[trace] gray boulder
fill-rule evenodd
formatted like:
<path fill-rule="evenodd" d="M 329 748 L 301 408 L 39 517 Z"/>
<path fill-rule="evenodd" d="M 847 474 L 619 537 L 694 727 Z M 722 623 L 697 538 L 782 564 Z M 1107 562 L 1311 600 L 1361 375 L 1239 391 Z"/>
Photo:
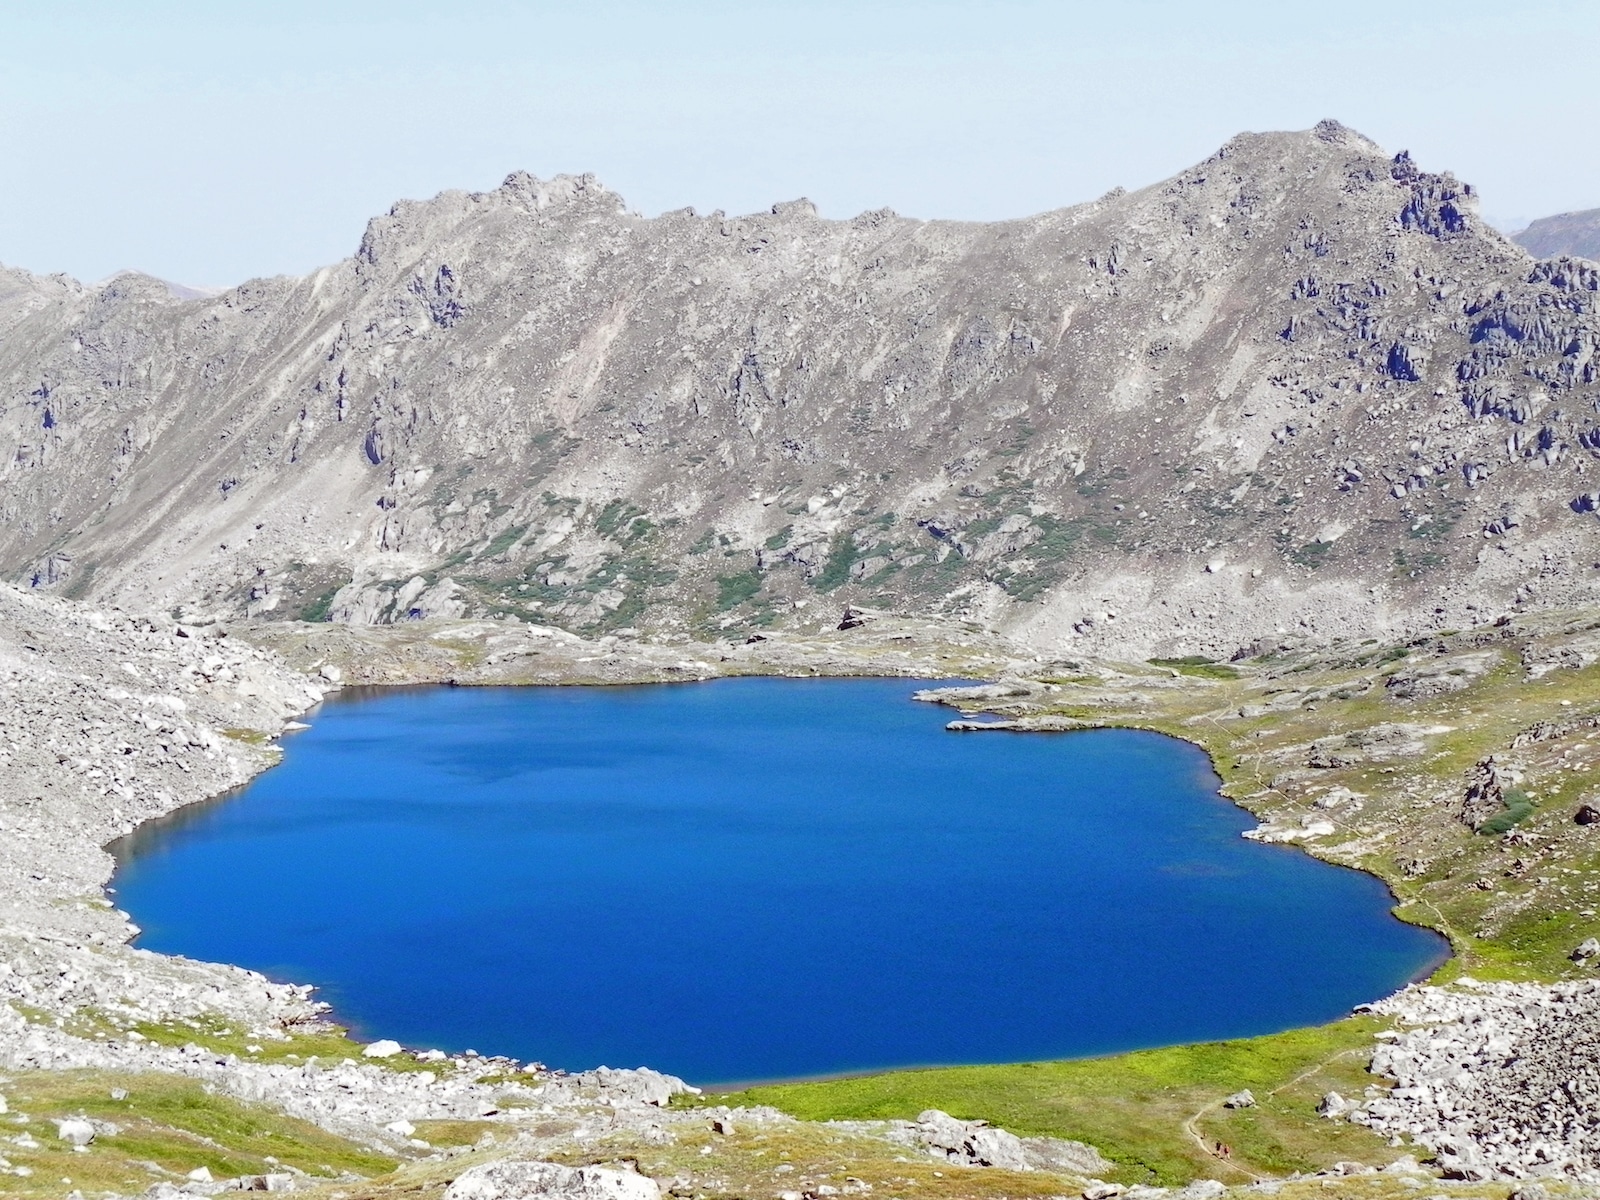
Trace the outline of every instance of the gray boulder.
<path fill-rule="evenodd" d="M 1021 1140 L 1009 1132 L 991 1127 L 984 1121 L 963 1122 L 937 1109 L 921 1112 L 916 1123 L 916 1133 L 930 1150 L 941 1152 L 953 1162 L 1023 1171 L 1034 1170 Z"/>
<path fill-rule="evenodd" d="M 587 1094 L 597 1091 L 601 1099 L 610 1104 L 664 1106 L 677 1094 L 698 1094 L 698 1090 L 676 1077 L 647 1068 L 619 1069 L 602 1066 L 593 1070 L 562 1078 L 549 1085 L 554 1091 Z"/>
<path fill-rule="evenodd" d="M 248 1175 L 239 1177 L 234 1184 L 237 1190 L 266 1192 L 267 1193 L 294 1191 L 295 1177 L 291 1173 L 274 1173 Z"/>
<path fill-rule="evenodd" d="M 1093 1147 L 1080 1142 L 1047 1137 L 1020 1138 L 981 1120 L 963 1121 L 937 1109 L 923 1111 L 909 1131 L 914 1140 L 930 1152 L 962 1165 L 992 1167 L 1020 1171 L 1044 1171 L 1089 1177 L 1108 1171 L 1114 1166 Z"/>
<path fill-rule="evenodd" d="M 446 1190 L 444 1200 L 531 1200 L 536 1197 L 554 1200 L 660 1200 L 661 1191 L 653 1179 L 640 1175 L 594 1167 L 574 1168 L 551 1162 L 501 1160 L 474 1167 L 463 1173 Z"/>

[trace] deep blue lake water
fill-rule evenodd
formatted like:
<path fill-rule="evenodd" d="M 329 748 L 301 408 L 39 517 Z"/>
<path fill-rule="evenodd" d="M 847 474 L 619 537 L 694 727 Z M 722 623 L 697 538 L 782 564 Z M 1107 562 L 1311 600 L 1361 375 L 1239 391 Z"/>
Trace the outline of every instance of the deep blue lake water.
<path fill-rule="evenodd" d="M 237 795 L 141 831 L 119 847 L 118 900 L 144 929 L 143 947 L 245 965 L 279 978 L 315 983 L 359 1033 L 425 1047 L 505 1053 L 570 1069 L 647 1064 L 704 1083 L 807 1076 L 896 1066 L 1047 1059 L 1266 1032 L 1334 1018 L 1401 985 L 1444 956 L 1442 939 L 1394 920 L 1379 880 L 1238 836 L 1253 820 L 1217 795 L 1217 779 L 1198 748 L 1155 734 L 1113 730 L 1051 735 L 949 734 L 950 710 L 909 701 L 912 681 L 750 679 L 636 688 L 423 689 L 348 696 L 322 706 L 308 731 L 285 738 L 286 760 Z"/>

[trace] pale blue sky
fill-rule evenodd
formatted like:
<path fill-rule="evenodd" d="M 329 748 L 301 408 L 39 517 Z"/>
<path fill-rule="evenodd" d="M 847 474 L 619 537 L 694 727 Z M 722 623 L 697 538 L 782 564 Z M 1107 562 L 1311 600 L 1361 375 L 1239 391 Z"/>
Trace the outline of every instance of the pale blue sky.
<path fill-rule="evenodd" d="M 92 280 L 127 267 L 194 284 L 230 284 L 256 274 L 299 273 L 351 253 L 367 218 L 401 197 L 494 186 L 509 170 L 593 172 L 646 214 L 686 205 L 744 213 L 805 194 L 835 218 L 885 204 L 917 217 L 1015 217 L 1155 181 L 1201 159 L 1240 129 L 1303 128 L 1331 115 L 1431 169 L 1449 169 L 1481 188 L 1487 213 L 1503 223 L 1600 203 L 1600 155 L 1594 151 L 1600 1 L 1352 0 L 1337 4 L 1236 0 L 854 0 L 672 0 L 575 3 L 229 2 L 0 2 L 0 262 Z"/>

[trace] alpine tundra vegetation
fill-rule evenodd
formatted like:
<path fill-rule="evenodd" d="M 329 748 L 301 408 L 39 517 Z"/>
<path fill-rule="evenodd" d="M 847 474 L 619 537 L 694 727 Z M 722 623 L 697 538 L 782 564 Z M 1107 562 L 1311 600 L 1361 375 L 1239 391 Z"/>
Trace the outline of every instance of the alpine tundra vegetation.
<path fill-rule="evenodd" d="M 1600 566 L 1600 265 L 1577 257 L 1536 258 L 1480 221 L 1472 188 L 1327 120 L 1309 132 L 1242 135 L 1171 181 L 996 225 L 914 221 L 884 210 L 829 222 L 800 200 L 753 215 L 635 214 L 593 178 L 511 176 L 495 191 L 396 204 L 341 264 L 194 298 L 136 274 L 94 285 L 0 269 L 0 572 L 0 1151 L 0 1193 L 22 1197 L 287 1191 L 318 1198 L 1110 1196 L 1589 1197 L 1600 1181 Z M 146 821 L 237 787 L 275 762 L 284 728 L 341 685 L 655 682 L 747 674 L 989 679 L 923 694 L 952 709 L 951 736 L 1003 737 L 1108 725 L 1158 730 L 1204 746 L 1257 837 L 1381 876 L 1403 918 L 1444 932 L 1455 955 L 1434 977 L 1325 1028 L 1079 1062 L 959 1067 L 705 1095 L 649 1068 L 563 1074 L 535 1063 L 349 1041 L 307 987 L 132 947 L 137 931 L 106 894 L 110 843 Z"/>

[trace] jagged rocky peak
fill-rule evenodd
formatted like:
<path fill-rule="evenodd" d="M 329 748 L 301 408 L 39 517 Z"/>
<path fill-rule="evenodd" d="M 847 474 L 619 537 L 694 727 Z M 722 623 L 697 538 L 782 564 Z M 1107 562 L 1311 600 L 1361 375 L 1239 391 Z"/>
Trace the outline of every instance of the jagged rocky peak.
<path fill-rule="evenodd" d="M 18 310 L 15 306 L 26 303 L 29 299 L 53 298 L 68 294 L 80 294 L 84 289 L 78 281 L 65 274 L 40 275 L 19 267 L 9 267 L 0 262 L 0 322 L 14 316 Z"/>
<path fill-rule="evenodd" d="M 1381 148 L 1363 135 L 1332 118 L 1325 118 L 1317 123 L 1311 131 L 1312 136 L 1325 143 L 1343 146 L 1355 146 L 1372 153 L 1382 153 Z"/>
<path fill-rule="evenodd" d="M 508 175 L 496 193 L 529 205 L 536 211 L 542 211 L 553 206 L 581 201 L 598 202 L 612 206 L 616 211 L 623 211 L 621 199 L 608 189 L 590 172 L 578 175 L 558 174 L 546 182 L 525 171 L 519 170 Z"/>
<path fill-rule="evenodd" d="M 425 251 L 431 243 L 447 239 L 464 224 L 508 215 L 535 216 L 554 210 L 565 210 L 574 215 L 613 215 L 625 212 L 622 200 L 590 174 L 557 176 L 544 181 L 523 170 L 509 174 L 499 187 L 486 192 L 445 191 L 428 200 L 400 200 L 386 214 L 370 220 L 355 258 L 358 267 L 398 262 Z"/>
<path fill-rule="evenodd" d="M 997 624 L 1055 650 L 1228 652 L 1266 638 L 1386 632 L 1590 597 L 1600 490 L 1595 272 L 1576 261 L 1537 264 L 1478 219 L 1472 188 L 1326 121 L 1308 132 L 1244 134 L 1173 179 L 1073 207 L 997 223 L 909 220 L 886 210 L 826 221 L 803 199 L 745 216 L 635 215 L 589 176 L 512 176 L 499 189 L 404 203 L 371 223 L 356 258 L 300 280 L 255 281 L 210 302 L 0 301 L 0 437 L 10 442 L 0 564 L 12 580 L 131 605 L 191 605 L 264 617 L 388 621 L 448 613 L 495 614 L 593 632 L 624 626 L 694 634 L 770 626 L 812 627 L 840 603 Z"/>

